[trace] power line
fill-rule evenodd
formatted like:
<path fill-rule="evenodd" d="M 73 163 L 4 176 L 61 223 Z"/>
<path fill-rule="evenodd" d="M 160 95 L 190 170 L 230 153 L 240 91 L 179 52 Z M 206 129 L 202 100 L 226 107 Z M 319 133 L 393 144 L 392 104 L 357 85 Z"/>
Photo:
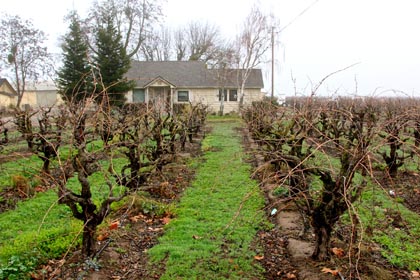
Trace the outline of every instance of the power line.
<path fill-rule="evenodd" d="M 292 24 L 299 18 L 309 10 L 318 2 L 320 1 L 318 0 L 316 0 L 306 8 L 301 12 L 287 24 L 281 29 L 276 33 L 278 33 L 282 32 L 284 30 Z"/>

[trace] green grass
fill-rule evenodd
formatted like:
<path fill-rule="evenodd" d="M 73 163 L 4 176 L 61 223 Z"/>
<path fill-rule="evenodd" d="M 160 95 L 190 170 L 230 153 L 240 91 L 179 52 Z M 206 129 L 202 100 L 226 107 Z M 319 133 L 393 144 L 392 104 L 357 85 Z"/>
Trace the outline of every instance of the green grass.
<path fill-rule="evenodd" d="M 356 205 L 365 230 L 368 226 L 373 231 L 372 235 L 367 237 L 380 245 L 382 255 L 392 264 L 396 266 L 413 270 L 420 270 L 420 222 L 419 215 L 411 211 L 398 202 L 381 189 L 371 187 L 364 192 L 361 199 Z M 401 228 L 392 224 L 394 215 L 400 215 L 405 226 Z"/>
<path fill-rule="evenodd" d="M 8 211 L 0 215 L 0 230 L 2 234 L 0 236 L 0 277 L 7 275 L 11 280 L 12 274 L 20 279 L 25 279 L 25 273 L 35 268 L 37 264 L 44 262 L 49 259 L 60 257 L 69 249 L 77 245 L 79 240 L 77 237 L 82 225 L 80 222 L 73 219 L 69 209 L 63 205 L 56 205 L 57 195 L 54 191 L 43 192 L 28 200 L 18 203 L 17 208 L 12 211 Z M 4 273 L 12 268 L 18 270 L 14 271 L 9 271 L 10 275 Z"/>
<path fill-rule="evenodd" d="M 73 218 L 70 210 L 67 206 L 57 204 L 58 196 L 54 189 L 43 193 L 38 193 L 29 199 L 19 202 L 14 210 L 3 212 L 0 216 L 0 279 L 18 277 L 15 279 L 24 279 L 28 272 L 32 270 L 39 264 L 53 258 L 58 258 L 68 251 L 79 245 L 81 238 L 82 222 Z M 35 171 L 40 169 L 42 162 L 36 155 L 3 164 L 1 171 L 1 184 L 10 185 L 12 176 L 16 174 L 22 175 L 32 180 L 40 173 Z M 108 195 L 109 191 L 105 183 L 103 172 L 98 172 L 89 177 L 92 184 L 93 198 L 97 206 Z M 77 192 L 80 188 L 77 178 L 73 177 L 68 182 L 68 187 Z M 119 169 L 126 161 L 122 158 L 117 158 L 113 160 L 115 169 Z M 122 188 L 115 188 L 114 194 L 120 192 Z M 107 167 L 107 162 L 103 161 L 104 166 Z"/>
<path fill-rule="evenodd" d="M 256 253 L 251 250 L 251 243 L 258 229 L 266 223 L 262 209 L 264 205 L 264 200 L 256 182 L 249 178 L 251 167 L 244 162 L 244 153 L 240 144 L 241 135 L 233 129 L 240 124 L 233 118 L 210 118 L 213 130 L 204 141 L 202 149 L 206 150 L 204 161 L 198 168 L 195 179 L 190 188 L 186 190 L 175 212 L 176 217 L 166 228 L 166 232 L 160 239 L 160 243 L 149 251 L 150 255 L 154 261 L 160 261 L 166 259 L 166 270 L 161 279 L 256 279 L 261 278 L 262 268 L 253 260 Z"/>
<path fill-rule="evenodd" d="M 11 178 L 15 175 L 20 175 L 30 179 L 34 177 L 38 174 L 42 166 L 42 161 L 35 155 L 28 157 L 24 157 L 8 162 L 0 164 L 0 190 L 6 187 L 10 187 L 12 184 L 12 180 Z"/>

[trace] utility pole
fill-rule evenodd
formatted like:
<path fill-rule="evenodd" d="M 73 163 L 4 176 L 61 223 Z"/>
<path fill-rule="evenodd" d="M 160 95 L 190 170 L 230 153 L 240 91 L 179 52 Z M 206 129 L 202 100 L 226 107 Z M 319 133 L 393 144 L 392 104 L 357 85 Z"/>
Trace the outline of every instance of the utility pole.
<path fill-rule="evenodd" d="M 272 59 L 271 57 L 271 59 L 272 81 L 271 97 L 271 101 L 274 101 L 274 59 L 274 40 L 274 26 L 272 26 L 271 39 Z"/>

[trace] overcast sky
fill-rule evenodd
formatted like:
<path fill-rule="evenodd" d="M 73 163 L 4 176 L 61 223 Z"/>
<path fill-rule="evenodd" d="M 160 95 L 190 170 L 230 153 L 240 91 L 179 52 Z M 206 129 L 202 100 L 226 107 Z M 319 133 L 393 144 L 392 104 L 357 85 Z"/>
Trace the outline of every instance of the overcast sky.
<path fill-rule="evenodd" d="M 288 95 L 308 93 L 327 75 L 354 64 L 350 69 L 335 74 L 328 78 L 317 94 L 348 94 L 369 95 L 390 94 L 394 92 L 403 92 L 409 96 L 420 95 L 420 0 L 258 0 L 165 0 L 163 8 L 164 20 L 172 26 L 185 24 L 193 20 L 202 20 L 219 25 L 225 36 L 233 36 L 237 31 L 243 19 L 254 4 L 259 5 L 264 12 L 274 14 L 280 21 L 280 26 L 275 27 L 277 31 L 283 30 L 276 34 L 275 65 L 275 95 Z M 50 49 L 58 45 L 58 37 L 67 32 L 67 24 L 62 21 L 70 9 L 76 8 L 83 17 L 90 5 L 90 0 L 0 0 L 2 11 L 12 15 L 17 14 L 26 19 L 32 19 L 35 27 L 49 34 Z M 266 91 L 271 92 L 271 66 L 267 65 L 260 65 L 264 72 Z"/>

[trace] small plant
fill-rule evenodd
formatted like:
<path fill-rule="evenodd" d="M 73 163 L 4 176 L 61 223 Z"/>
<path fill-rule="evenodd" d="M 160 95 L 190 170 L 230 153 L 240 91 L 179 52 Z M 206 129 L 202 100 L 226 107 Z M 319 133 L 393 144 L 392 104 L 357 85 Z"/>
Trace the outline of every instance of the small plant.
<path fill-rule="evenodd" d="M 116 252 L 120 254 L 126 254 L 127 252 L 127 250 L 123 248 L 119 247 L 115 249 Z"/>
<path fill-rule="evenodd" d="M 12 256 L 9 260 L 8 264 L 6 266 L 0 267 L 0 279 L 16 280 L 19 279 L 30 279 L 29 273 L 34 270 L 36 266 L 38 261 L 37 257 L 31 256 Z"/>
<path fill-rule="evenodd" d="M 12 185 L 17 192 L 18 192 L 20 196 L 26 198 L 30 196 L 31 194 L 31 186 L 29 180 L 25 177 L 21 175 L 15 175 L 11 177 Z"/>
<path fill-rule="evenodd" d="M 127 196 L 127 200 L 133 203 L 134 208 L 140 212 L 149 216 L 157 217 L 164 216 L 168 211 L 168 206 L 153 199 L 137 194 L 133 194 L 128 197 Z"/>
<path fill-rule="evenodd" d="M 281 186 L 277 187 L 277 188 L 273 190 L 273 195 L 280 198 L 284 198 L 289 196 L 289 189 L 285 187 Z"/>

